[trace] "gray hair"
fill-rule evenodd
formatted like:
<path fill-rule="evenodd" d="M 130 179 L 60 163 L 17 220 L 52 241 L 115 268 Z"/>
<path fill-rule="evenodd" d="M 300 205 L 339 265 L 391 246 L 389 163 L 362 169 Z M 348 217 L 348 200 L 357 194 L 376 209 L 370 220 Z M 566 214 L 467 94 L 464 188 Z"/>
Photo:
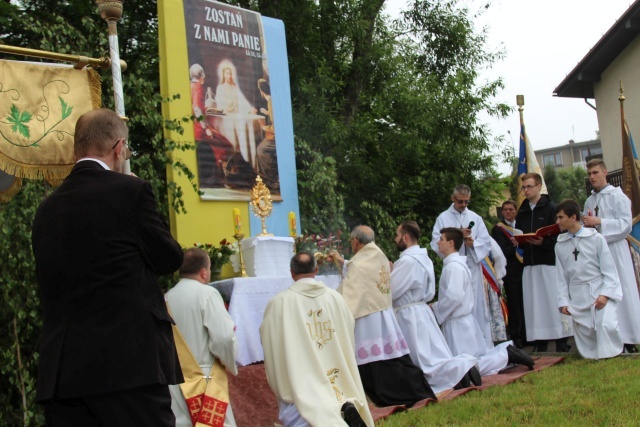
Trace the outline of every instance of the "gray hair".
<path fill-rule="evenodd" d="M 458 184 L 454 189 L 453 194 L 464 195 L 469 195 L 471 194 L 471 190 L 470 189 L 467 185 L 463 184 Z"/>
<path fill-rule="evenodd" d="M 360 243 L 365 244 L 371 243 L 375 241 L 375 234 L 373 230 L 369 227 L 364 225 L 358 225 L 353 229 L 351 233 L 351 237 L 356 238 Z"/>

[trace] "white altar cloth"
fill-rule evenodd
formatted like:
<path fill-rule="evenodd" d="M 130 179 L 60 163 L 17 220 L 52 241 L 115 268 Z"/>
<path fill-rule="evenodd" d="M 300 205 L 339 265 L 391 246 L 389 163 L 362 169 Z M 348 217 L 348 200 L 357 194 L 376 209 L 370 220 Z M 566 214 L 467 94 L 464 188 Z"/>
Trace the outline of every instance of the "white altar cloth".
<path fill-rule="evenodd" d="M 264 354 L 260 339 L 259 329 L 263 319 L 265 309 L 269 301 L 280 292 L 289 288 L 293 283 L 293 279 L 289 276 L 281 276 L 279 277 L 262 277 L 232 278 L 211 283 L 209 284 L 215 288 L 224 296 L 225 300 L 230 300 L 229 307 L 229 313 L 236 326 L 236 337 L 238 349 L 236 362 L 240 367 L 264 360 Z M 340 281 L 340 275 L 323 276 L 319 275 L 315 279 L 334 289 L 338 288 Z"/>
<path fill-rule="evenodd" d="M 264 236 L 255 236 L 242 240 L 241 248 L 246 270 L 249 277 L 280 277 L 289 272 L 289 267 L 290 261 L 293 256 L 294 239 L 290 237 Z"/>

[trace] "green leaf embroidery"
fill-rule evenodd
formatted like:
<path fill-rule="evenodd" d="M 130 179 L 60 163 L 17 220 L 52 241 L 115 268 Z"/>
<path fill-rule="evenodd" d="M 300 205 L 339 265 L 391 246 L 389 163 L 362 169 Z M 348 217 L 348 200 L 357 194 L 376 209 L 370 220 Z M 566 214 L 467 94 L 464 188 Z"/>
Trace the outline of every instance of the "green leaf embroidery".
<path fill-rule="evenodd" d="M 62 109 L 62 119 L 64 119 L 68 117 L 71 113 L 73 109 L 73 107 L 68 105 L 63 99 L 62 97 L 59 97 Z"/>
<path fill-rule="evenodd" d="M 26 111 L 21 112 L 16 106 L 15 104 L 12 104 L 10 111 L 10 115 L 6 118 L 8 122 L 13 123 L 11 128 L 14 133 L 18 133 L 28 139 L 30 138 L 30 132 L 29 128 L 26 124 L 32 119 L 32 114 Z"/>

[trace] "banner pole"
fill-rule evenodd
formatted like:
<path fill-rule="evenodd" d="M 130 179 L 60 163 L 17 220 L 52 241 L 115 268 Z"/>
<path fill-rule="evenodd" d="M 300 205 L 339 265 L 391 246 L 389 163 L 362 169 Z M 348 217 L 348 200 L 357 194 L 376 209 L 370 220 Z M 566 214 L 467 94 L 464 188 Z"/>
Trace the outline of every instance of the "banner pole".
<path fill-rule="evenodd" d="M 111 63 L 114 98 L 115 112 L 125 120 L 127 120 L 125 112 L 121 71 L 119 53 L 119 48 L 117 30 L 117 21 L 122 17 L 123 11 L 123 0 L 96 0 L 101 17 L 107 22 L 109 38 L 109 50 Z M 126 160 L 124 173 L 130 174 L 130 161 Z"/>

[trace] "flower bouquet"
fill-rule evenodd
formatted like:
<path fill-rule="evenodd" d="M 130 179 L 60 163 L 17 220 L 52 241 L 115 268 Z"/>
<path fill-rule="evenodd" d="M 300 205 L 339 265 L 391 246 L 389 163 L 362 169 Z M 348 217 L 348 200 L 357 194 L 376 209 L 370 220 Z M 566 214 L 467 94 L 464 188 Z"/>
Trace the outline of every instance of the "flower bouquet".
<path fill-rule="evenodd" d="M 230 260 L 233 255 L 238 253 L 238 248 L 237 243 L 228 242 L 225 238 L 217 246 L 207 243 L 203 244 L 199 243 L 195 243 L 194 246 L 204 250 L 208 253 L 211 261 L 211 265 L 212 277 L 219 277 L 222 266 L 230 262 Z"/>
<path fill-rule="evenodd" d="M 335 233 L 330 233 L 326 236 L 319 234 L 315 234 L 298 236 L 295 242 L 296 252 L 306 251 L 313 254 L 318 262 L 319 274 L 324 275 L 341 273 L 338 266 L 326 259 L 332 251 L 343 252 L 342 232 L 340 230 Z"/>

